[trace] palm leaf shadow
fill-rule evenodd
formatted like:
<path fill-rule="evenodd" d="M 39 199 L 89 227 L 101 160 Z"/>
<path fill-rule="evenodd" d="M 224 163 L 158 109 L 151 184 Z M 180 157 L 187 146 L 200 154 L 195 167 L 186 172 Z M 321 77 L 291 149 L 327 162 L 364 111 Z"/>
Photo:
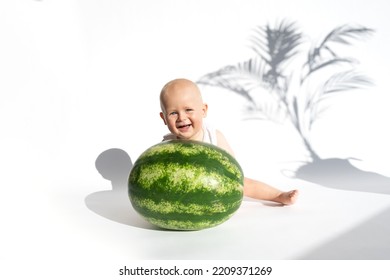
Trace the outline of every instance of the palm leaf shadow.
<path fill-rule="evenodd" d="M 294 173 L 295 178 L 311 182 L 335 189 L 339 189 L 351 191 L 357 191 L 384 194 L 390 195 L 390 178 L 375 172 L 362 170 L 351 164 L 351 159 L 331 158 L 327 158 L 325 159 L 317 159 L 306 163 L 299 167 Z"/>
<path fill-rule="evenodd" d="M 257 118 L 274 121 L 282 116 L 287 121 L 292 124 L 309 154 L 310 160 L 293 172 L 294 177 L 329 187 L 340 189 L 390 194 L 390 178 L 377 173 L 362 170 L 351 164 L 350 159 L 332 158 L 321 158 L 312 146 L 310 139 L 310 133 L 313 124 L 326 109 L 323 105 L 323 101 L 340 93 L 364 88 L 373 84 L 369 78 L 357 71 L 356 59 L 338 54 L 337 47 L 341 45 L 346 46 L 351 46 L 353 41 L 366 38 L 373 34 L 374 30 L 363 26 L 346 24 L 335 28 L 329 32 L 319 44 L 312 44 L 309 50 L 302 50 L 306 38 L 294 22 L 289 22 L 284 20 L 274 26 L 268 24 L 257 27 L 251 40 L 251 48 L 256 55 L 243 62 L 226 66 L 202 76 L 197 82 L 202 85 L 219 87 L 235 93 L 247 100 L 247 111 L 249 115 L 257 112 Z M 292 62 L 302 57 L 306 53 L 306 57 L 300 67 L 291 66 Z M 319 84 L 314 90 L 304 92 L 309 81 Z M 266 91 L 258 91 L 259 87 Z"/>

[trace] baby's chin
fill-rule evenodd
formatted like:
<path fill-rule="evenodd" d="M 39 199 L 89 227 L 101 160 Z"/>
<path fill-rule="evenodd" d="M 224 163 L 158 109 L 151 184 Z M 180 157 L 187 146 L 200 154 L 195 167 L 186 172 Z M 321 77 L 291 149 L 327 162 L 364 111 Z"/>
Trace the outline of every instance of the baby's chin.
<path fill-rule="evenodd" d="M 176 136 L 176 138 L 183 140 L 187 140 L 202 141 L 203 136 L 199 131 L 195 130 L 193 126 L 191 125 L 184 128 L 176 128 L 175 132 L 171 132 Z"/>
<path fill-rule="evenodd" d="M 177 134 L 176 134 L 177 139 L 182 140 L 195 140 L 193 141 L 197 140 L 194 135 Z"/>
<path fill-rule="evenodd" d="M 188 137 L 180 135 L 177 135 L 177 139 L 182 140 L 195 140 L 191 137 Z"/>

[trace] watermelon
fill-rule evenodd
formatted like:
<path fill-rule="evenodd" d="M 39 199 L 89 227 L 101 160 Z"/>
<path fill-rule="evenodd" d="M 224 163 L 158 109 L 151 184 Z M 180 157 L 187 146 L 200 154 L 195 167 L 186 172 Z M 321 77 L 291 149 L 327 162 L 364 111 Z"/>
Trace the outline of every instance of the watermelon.
<path fill-rule="evenodd" d="M 237 161 L 226 151 L 214 145 L 192 140 L 170 140 L 162 142 L 151 147 L 141 154 L 134 164 L 129 176 L 128 185 L 129 198 L 134 209 L 149 222 L 161 228 L 176 230 L 199 230 L 216 226 L 228 220 L 240 206 L 243 198 L 243 171 Z"/>

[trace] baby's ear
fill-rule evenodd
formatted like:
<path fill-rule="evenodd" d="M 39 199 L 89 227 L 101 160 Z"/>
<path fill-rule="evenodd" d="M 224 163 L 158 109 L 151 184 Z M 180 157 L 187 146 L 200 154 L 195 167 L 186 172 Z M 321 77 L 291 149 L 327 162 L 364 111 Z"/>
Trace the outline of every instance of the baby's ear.
<path fill-rule="evenodd" d="M 165 125 L 167 125 L 167 123 L 165 119 L 165 117 L 163 113 L 164 112 L 160 112 L 160 116 L 162 120 L 163 120 Z"/>
<path fill-rule="evenodd" d="M 208 108 L 208 104 L 206 103 L 203 104 L 203 110 L 202 108 L 203 112 L 203 117 L 206 117 L 207 116 Z"/>

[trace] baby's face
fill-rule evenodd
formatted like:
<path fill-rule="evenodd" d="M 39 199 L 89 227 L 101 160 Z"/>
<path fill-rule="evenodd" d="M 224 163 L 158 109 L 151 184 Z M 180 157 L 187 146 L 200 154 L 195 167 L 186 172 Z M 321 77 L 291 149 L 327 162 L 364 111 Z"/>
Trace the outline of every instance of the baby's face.
<path fill-rule="evenodd" d="M 174 85 L 167 89 L 162 100 L 162 106 L 163 112 L 159 113 L 170 131 L 180 139 L 195 140 L 201 141 L 203 137 L 203 119 L 207 113 L 207 105 L 203 103 L 201 96 L 196 86 L 189 84 L 180 84 L 178 85 Z"/>

